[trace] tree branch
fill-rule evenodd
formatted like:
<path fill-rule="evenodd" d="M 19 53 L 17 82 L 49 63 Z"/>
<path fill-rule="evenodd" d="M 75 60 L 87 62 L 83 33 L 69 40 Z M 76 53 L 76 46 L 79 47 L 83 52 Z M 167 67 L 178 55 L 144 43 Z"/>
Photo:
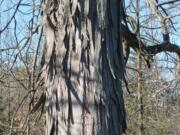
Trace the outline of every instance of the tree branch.
<path fill-rule="evenodd" d="M 128 44 L 124 46 L 128 46 L 130 47 L 135 51 L 137 52 L 138 51 L 140 52 L 142 57 L 144 57 L 145 61 L 150 64 L 149 60 L 150 62 L 151 60 L 151 56 L 153 56 L 159 53 L 164 52 L 172 52 L 176 53 L 180 58 L 180 46 L 176 44 L 173 44 L 169 42 L 164 42 L 150 46 L 146 46 L 146 45 L 141 39 L 140 42 L 140 46 L 138 40 L 137 35 L 133 33 L 124 25 L 122 25 L 123 27 L 122 26 L 123 30 L 122 28 L 124 43 Z M 127 58 L 128 60 L 128 57 Z"/>
<path fill-rule="evenodd" d="M 5 26 L 4 27 L 3 29 L 0 29 L 0 34 L 5 30 L 6 30 L 9 25 L 15 16 L 22 1 L 23 0 L 19 0 L 19 1 L 15 10 L 12 16 Z"/>
<path fill-rule="evenodd" d="M 177 54 L 179 57 L 180 55 L 180 47 L 179 46 L 175 44 L 169 43 L 164 42 L 164 43 L 159 44 L 151 46 L 146 46 L 146 49 L 149 55 L 155 55 L 162 52 L 173 52 Z"/>
<path fill-rule="evenodd" d="M 169 42 L 169 38 L 170 40 L 169 35 L 169 31 L 167 25 L 165 21 L 165 18 L 163 17 L 158 9 L 158 8 L 155 3 L 151 0 L 147 0 L 147 4 L 151 10 L 154 15 L 159 19 L 159 22 L 161 26 L 163 38 L 164 42 Z"/>
<path fill-rule="evenodd" d="M 170 4 L 174 4 L 176 2 L 180 1 L 180 0 L 171 0 L 169 1 L 164 2 L 156 5 L 158 6 L 158 7 L 163 5 Z"/>

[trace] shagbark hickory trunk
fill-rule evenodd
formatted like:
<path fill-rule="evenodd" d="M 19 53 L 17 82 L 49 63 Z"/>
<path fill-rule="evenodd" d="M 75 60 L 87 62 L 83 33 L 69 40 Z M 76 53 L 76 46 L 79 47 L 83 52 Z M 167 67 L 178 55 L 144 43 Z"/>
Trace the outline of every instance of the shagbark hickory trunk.
<path fill-rule="evenodd" d="M 42 5 L 43 11 L 42 20 L 45 26 L 45 37 L 46 41 L 45 45 L 44 56 L 42 63 L 44 63 L 42 70 L 46 89 L 44 94 L 46 98 L 45 102 L 46 110 L 46 135 L 121 135 L 126 129 L 125 113 L 122 88 L 122 80 L 124 71 L 122 53 L 120 43 L 121 36 L 120 33 L 120 24 L 122 1 L 118 0 L 44 0 Z"/>

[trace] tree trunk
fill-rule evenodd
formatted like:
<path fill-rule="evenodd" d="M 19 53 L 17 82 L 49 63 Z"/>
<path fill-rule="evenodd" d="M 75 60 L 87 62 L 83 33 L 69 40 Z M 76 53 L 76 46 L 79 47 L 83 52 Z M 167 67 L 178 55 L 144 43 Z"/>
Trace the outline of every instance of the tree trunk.
<path fill-rule="evenodd" d="M 177 61 L 176 59 L 176 79 L 179 80 L 180 80 L 180 56 L 178 54 L 176 57 Z"/>
<path fill-rule="evenodd" d="M 42 20 L 45 26 L 45 40 L 46 38 L 43 62 L 44 64 L 42 70 L 45 83 L 45 89 L 46 100 L 45 104 L 46 108 L 46 135 L 121 135 L 126 129 L 125 113 L 122 88 L 122 79 L 124 74 L 124 70 L 122 52 L 122 47 L 118 44 L 121 42 L 120 23 L 123 1 L 117 0 L 49 0 L 45 0 L 42 5 L 43 11 Z"/>
<path fill-rule="evenodd" d="M 142 54 L 141 49 L 139 53 L 138 51 L 137 57 L 137 61 L 138 77 L 137 76 L 138 83 L 138 87 L 137 85 L 138 93 L 138 103 L 139 115 L 138 122 L 139 126 L 138 135 L 145 135 L 144 129 L 143 118 L 144 113 L 143 100 L 143 84 L 142 80 L 143 82 L 142 73 L 142 63 L 141 52 Z M 140 1 L 138 0 L 136 0 L 136 9 L 137 25 L 137 31 L 138 45 L 140 49 L 141 47 L 140 32 L 140 26 L 139 21 L 140 15 L 139 17 L 140 9 Z"/>
<path fill-rule="evenodd" d="M 139 52 L 137 56 L 138 60 L 137 66 L 138 72 L 138 79 L 137 77 L 138 83 L 138 88 L 137 86 L 138 92 L 138 102 L 139 116 L 138 120 L 139 128 L 138 135 L 145 135 L 144 128 L 144 121 L 143 123 L 144 119 L 143 121 L 144 112 L 144 108 L 143 95 L 143 84 L 142 79 L 143 81 L 142 74 L 142 59 L 140 54 Z"/>

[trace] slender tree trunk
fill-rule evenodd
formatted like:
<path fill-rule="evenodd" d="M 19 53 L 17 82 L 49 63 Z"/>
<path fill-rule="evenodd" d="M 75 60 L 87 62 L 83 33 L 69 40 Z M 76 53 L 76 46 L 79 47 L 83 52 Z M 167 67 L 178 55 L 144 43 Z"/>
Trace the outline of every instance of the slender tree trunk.
<path fill-rule="evenodd" d="M 144 130 L 143 117 L 144 113 L 144 109 L 143 105 L 144 107 L 143 96 L 143 89 L 142 74 L 142 59 L 140 53 L 138 53 L 138 62 L 137 66 L 138 72 L 138 98 L 139 104 L 138 102 L 139 108 L 138 106 L 139 110 L 139 117 L 138 119 L 139 123 L 138 121 L 139 126 L 139 130 L 138 135 L 145 135 Z"/>
<path fill-rule="evenodd" d="M 138 97 L 139 105 L 138 103 L 139 107 L 138 106 L 139 110 L 139 119 L 138 117 L 139 130 L 138 135 L 145 135 L 144 129 L 143 118 L 144 112 L 143 103 L 144 105 L 143 100 L 143 82 L 142 78 L 143 80 L 142 75 L 142 64 L 141 49 L 139 53 L 138 51 L 137 57 L 137 61 L 138 77 L 137 76 L 138 83 L 138 87 L 137 85 L 138 91 Z M 141 48 L 140 45 L 141 47 L 140 32 L 140 27 L 139 20 L 140 16 L 139 18 L 140 6 L 140 1 L 138 0 L 136 0 L 136 9 L 137 25 L 137 36 L 139 43 L 138 41 L 139 45 L 139 48 Z"/>
<path fill-rule="evenodd" d="M 177 61 L 176 68 L 176 79 L 179 80 L 180 80 L 180 56 L 178 54 L 176 57 Z"/>
<path fill-rule="evenodd" d="M 42 6 L 44 10 L 42 17 L 45 25 L 45 29 L 46 41 L 44 55 L 44 64 L 42 69 L 45 82 L 46 108 L 46 135 L 121 135 L 126 129 L 125 113 L 122 88 L 122 80 L 124 73 L 123 59 L 122 55 L 121 40 L 120 25 L 122 5 L 122 1 L 118 0 L 48 0 L 50 1 L 45 0 Z"/>

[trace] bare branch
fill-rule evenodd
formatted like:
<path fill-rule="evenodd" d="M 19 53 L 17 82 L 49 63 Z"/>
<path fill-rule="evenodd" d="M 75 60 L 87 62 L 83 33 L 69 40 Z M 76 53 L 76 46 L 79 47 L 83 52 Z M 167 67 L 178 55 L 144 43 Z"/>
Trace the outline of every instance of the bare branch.
<path fill-rule="evenodd" d="M 178 45 L 170 43 L 164 43 L 166 42 L 159 44 L 151 46 L 148 46 L 146 47 L 149 54 L 151 55 L 155 55 L 162 52 L 167 52 L 165 51 L 169 52 L 173 52 L 177 54 L 179 57 L 180 55 L 180 47 Z"/>
<path fill-rule="evenodd" d="M 158 7 L 169 4 L 174 4 L 176 2 L 180 1 L 180 0 L 169 0 L 171 1 L 162 2 L 164 3 L 157 4 L 157 8 Z"/>
<path fill-rule="evenodd" d="M 165 19 L 158 10 L 156 5 L 152 0 L 148 0 L 147 3 L 149 7 L 158 19 L 159 19 L 162 30 L 164 43 L 165 42 L 169 42 L 169 32 L 166 24 Z"/>
<path fill-rule="evenodd" d="M 4 51 L 12 50 L 13 49 L 17 49 L 17 47 L 10 47 L 8 48 L 4 48 L 0 49 L 0 53 Z"/>
<path fill-rule="evenodd" d="M 15 16 L 22 1 L 23 0 L 19 0 L 19 1 L 13 15 L 12 16 L 5 26 L 1 31 L 0 29 L 0 34 L 5 30 L 6 30 L 9 25 Z"/>

